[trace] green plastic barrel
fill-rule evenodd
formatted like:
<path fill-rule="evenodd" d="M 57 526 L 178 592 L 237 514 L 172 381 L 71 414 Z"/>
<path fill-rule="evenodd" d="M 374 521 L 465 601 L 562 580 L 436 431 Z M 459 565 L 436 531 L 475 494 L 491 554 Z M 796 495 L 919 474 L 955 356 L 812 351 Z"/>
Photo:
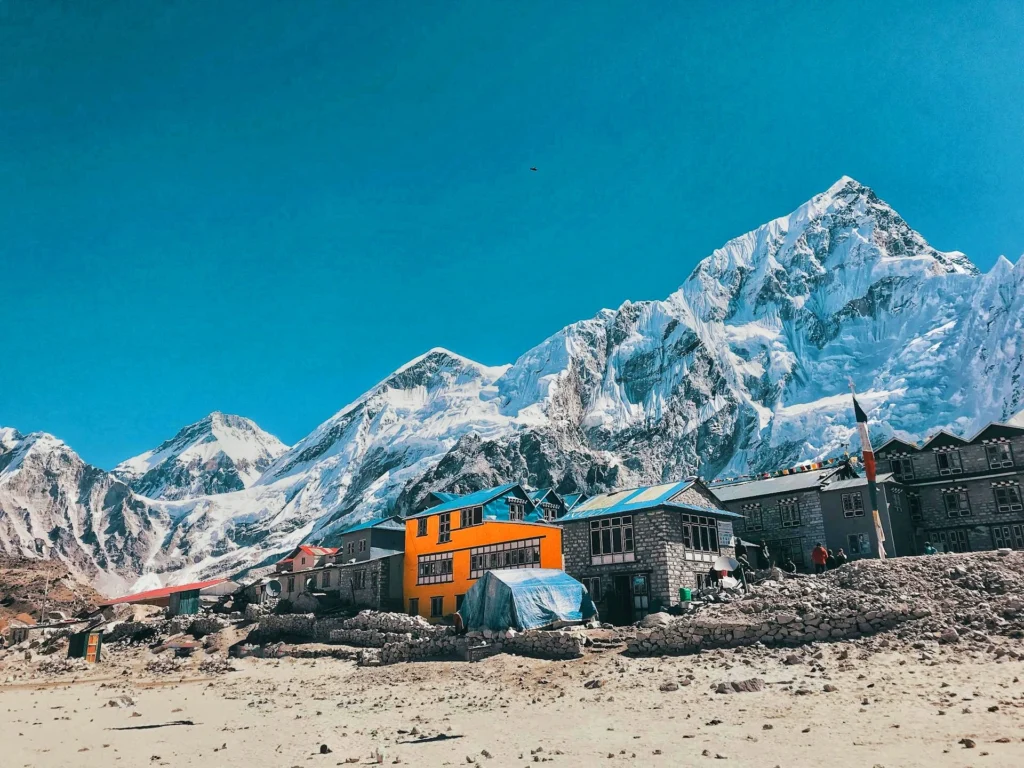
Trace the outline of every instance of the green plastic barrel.
<path fill-rule="evenodd" d="M 687 602 L 691 601 L 692 593 L 690 588 L 679 588 L 679 593 L 680 601 Z"/>

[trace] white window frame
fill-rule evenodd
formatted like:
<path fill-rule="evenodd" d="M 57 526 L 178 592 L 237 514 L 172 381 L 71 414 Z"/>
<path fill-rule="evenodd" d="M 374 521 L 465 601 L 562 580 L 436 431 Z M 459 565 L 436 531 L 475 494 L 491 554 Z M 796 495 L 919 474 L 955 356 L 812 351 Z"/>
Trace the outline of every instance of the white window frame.
<path fill-rule="evenodd" d="M 507 502 L 509 509 L 509 521 L 524 521 L 526 513 L 526 502 L 523 500 L 515 498 L 509 498 Z"/>
<path fill-rule="evenodd" d="M 438 544 L 451 542 L 451 513 L 442 513 L 438 515 Z"/>
<path fill-rule="evenodd" d="M 681 517 L 682 527 L 682 541 L 684 549 L 694 552 L 715 553 L 721 553 L 721 544 L 717 519 L 708 517 L 687 514 L 683 513 Z"/>
<path fill-rule="evenodd" d="M 993 486 L 993 491 L 998 513 L 1007 513 L 1024 511 L 1024 500 L 1022 500 L 1022 495 L 1020 485 L 1016 483 L 1007 483 Z M 1005 501 L 1000 501 L 1000 492 L 1006 495 Z M 1011 498 L 1011 494 L 1017 498 Z"/>
<path fill-rule="evenodd" d="M 590 521 L 590 532 L 591 564 L 598 565 L 629 562 L 635 562 L 635 542 L 632 515 L 609 517 Z M 615 534 L 617 530 L 619 534 L 618 547 L 616 547 Z"/>
<path fill-rule="evenodd" d="M 761 503 L 755 502 L 742 505 L 744 531 L 751 532 L 761 531 L 764 529 L 763 518 L 763 509 Z"/>
<path fill-rule="evenodd" d="M 972 513 L 970 503 L 969 495 L 966 488 L 948 488 L 942 490 L 943 505 L 948 517 L 953 519 L 971 516 Z M 955 497 L 955 505 L 951 509 L 950 500 L 951 497 Z"/>
<path fill-rule="evenodd" d="M 943 476 L 962 474 L 963 470 L 962 463 L 962 458 L 958 449 L 936 450 L 936 464 L 940 475 Z M 941 459 L 945 459 L 947 467 L 943 468 Z"/>
<path fill-rule="evenodd" d="M 482 506 L 475 506 L 460 510 L 460 527 L 465 528 L 482 525 L 483 521 L 482 510 Z"/>
<path fill-rule="evenodd" d="M 861 492 L 842 493 L 842 502 L 844 517 L 849 518 L 864 517 L 864 509 L 863 498 Z"/>
<path fill-rule="evenodd" d="M 798 498 L 793 497 L 778 500 L 778 509 L 780 517 L 781 526 L 784 528 L 793 528 L 802 526 L 802 518 L 800 506 Z M 789 513 L 787 517 L 787 510 Z"/>
<path fill-rule="evenodd" d="M 1001 442 L 992 443 L 985 446 L 987 460 L 990 469 L 1000 469 L 1014 466 L 1014 459 L 1011 444 L 1007 441 L 999 441 Z M 999 451 L 1003 456 L 993 459 L 992 451 Z"/>
<path fill-rule="evenodd" d="M 915 480 L 915 473 L 912 458 L 908 455 L 904 456 L 895 456 L 890 458 L 890 467 L 894 476 L 898 480 Z"/>

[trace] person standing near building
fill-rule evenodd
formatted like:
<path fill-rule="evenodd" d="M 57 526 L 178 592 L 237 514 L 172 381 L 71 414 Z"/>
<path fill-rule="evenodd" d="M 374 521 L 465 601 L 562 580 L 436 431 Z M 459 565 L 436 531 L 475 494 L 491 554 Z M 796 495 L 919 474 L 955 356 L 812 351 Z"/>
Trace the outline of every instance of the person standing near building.
<path fill-rule="evenodd" d="M 937 555 L 937 549 L 929 542 L 931 541 L 926 541 L 924 547 L 924 555 Z"/>
<path fill-rule="evenodd" d="M 838 568 L 844 565 L 848 562 L 848 557 L 845 552 L 843 548 L 839 548 L 835 555 L 835 563 L 834 567 Z"/>
<path fill-rule="evenodd" d="M 757 566 L 759 570 L 768 570 L 771 566 L 770 554 L 766 541 L 762 540 L 757 551 Z"/>
<path fill-rule="evenodd" d="M 811 558 L 814 568 L 816 574 L 824 573 L 826 569 L 828 560 L 828 552 L 822 544 L 818 541 L 811 553 Z"/>

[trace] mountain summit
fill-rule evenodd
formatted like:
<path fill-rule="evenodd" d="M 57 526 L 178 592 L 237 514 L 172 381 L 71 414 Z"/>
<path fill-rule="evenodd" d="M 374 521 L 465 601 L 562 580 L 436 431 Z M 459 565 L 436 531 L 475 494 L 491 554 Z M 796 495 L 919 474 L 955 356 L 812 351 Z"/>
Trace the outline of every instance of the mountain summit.
<path fill-rule="evenodd" d="M 270 464 L 288 448 L 276 438 L 262 430 L 252 420 L 215 411 L 203 419 L 182 429 L 173 437 L 153 449 L 121 463 L 114 468 L 113 474 L 128 484 L 139 494 L 156 499 L 177 499 L 240 490 L 253 484 Z"/>
<path fill-rule="evenodd" d="M 138 542 L 134 550 L 150 555 L 115 564 L 121 571 L 174 572 L 178 581 L 228 573 L 267 561 L 302 541 L 332 543 L 341 527 L 370 516 L 418 511 L 430 490 L 467 491 L 515 480 L 568 492 L 652 484 L 698 473 L 709 478 L 766 470 L 858 449 L 847 381 L 853 379 L 879 441 L 893 435 L 916 440 L 940 428 L 971 433 L 988 421 L 1005 420 L 1024 407 L 1024 259 L 1014 265 L 1003 258 L 984 275 L 960 252 L 939 252 L 868 188 L 846 177 L 796 210 L 725 244 L 699 263 L 679 289 L 663 301 L 627 302 L 556 332 L 508 366 L 488 367 L 436 348 L 401 367 L 288 450 L 247 421 L 237 440 L 260 455 L 265 467 L 240 468 L 240 456 L 219 427 L 192 425 L 155 450 L 119 466 L 116 473 L 153 500 L 133 495 L 126 501 L 162 539 Z M 0 524 L 6 547 L 33 552 L 31 535 L 3 520 L 41 515 L 51 505 L 45 493 L 0 496 Z M 18 461 L 11 433 L 0 432 L 0 464 Z"/>

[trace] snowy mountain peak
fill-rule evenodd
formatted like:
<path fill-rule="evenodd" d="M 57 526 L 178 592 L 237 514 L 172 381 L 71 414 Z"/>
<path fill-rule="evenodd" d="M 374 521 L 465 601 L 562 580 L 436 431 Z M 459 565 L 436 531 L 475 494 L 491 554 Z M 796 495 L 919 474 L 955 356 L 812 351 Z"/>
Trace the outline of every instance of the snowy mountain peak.
<path fill-rule="evenodd" d="M 125 481 L 137 492 L 147 497 L 167 500 L 238 490 L 251 486 L 270 464 L 288 448 L 277 438 L 262 430 L 251 419 L 215 411 L 203 419 L 183 428 L 173 437 L 151 450 L 122 462 L 112 472 Z"/>

